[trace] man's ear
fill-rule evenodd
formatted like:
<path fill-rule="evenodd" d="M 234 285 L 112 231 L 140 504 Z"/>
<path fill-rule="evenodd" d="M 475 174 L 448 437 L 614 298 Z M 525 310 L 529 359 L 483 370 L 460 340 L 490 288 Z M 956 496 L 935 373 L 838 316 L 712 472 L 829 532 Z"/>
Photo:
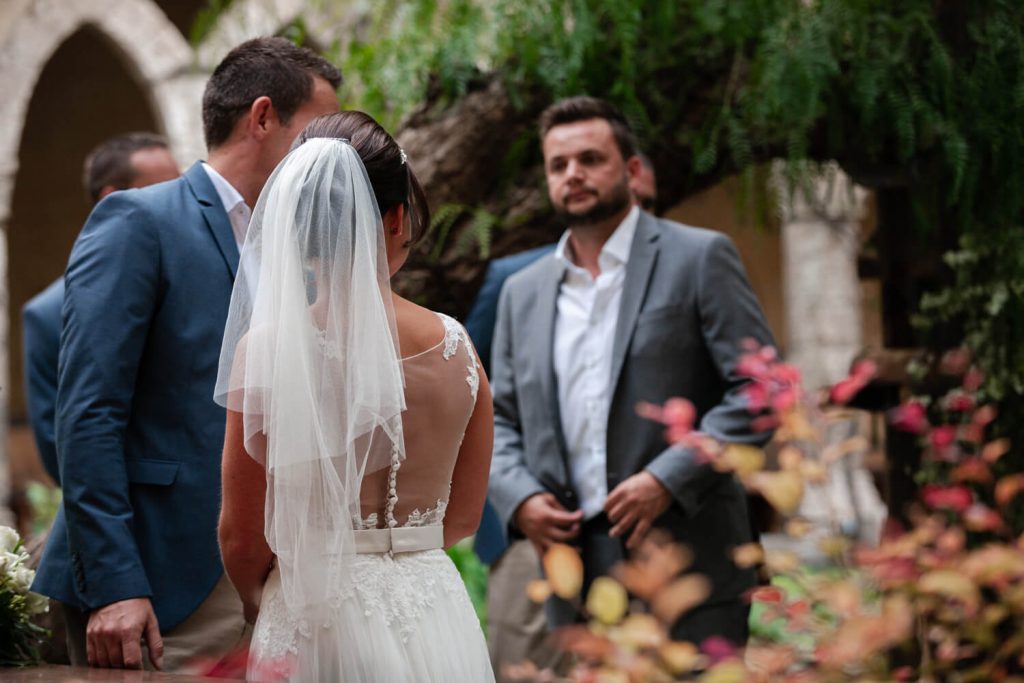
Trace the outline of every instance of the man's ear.
<path fill-rule="evenodd" d="M 643 163 L 638 155 L 633 154 L 626 162 L 627 175 L 631 180 L 637 177 L 640 172 L 641 172 Z"/>
<path fill-rule="evenodd" d="M 277 116 L 271 100 L 268 96 L 262 96 L 254 100 L 247 115 L 246 125 L 248 134 L 252 137 L 258 140 L 262 140 L 269 134 L 271 126 L 277 122 Z"/>

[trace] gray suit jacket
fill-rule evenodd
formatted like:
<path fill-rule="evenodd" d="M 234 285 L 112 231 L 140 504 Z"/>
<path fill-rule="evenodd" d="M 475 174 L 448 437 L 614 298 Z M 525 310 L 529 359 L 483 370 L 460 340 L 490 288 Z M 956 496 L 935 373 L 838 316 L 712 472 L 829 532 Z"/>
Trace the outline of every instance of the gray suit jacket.
<path fill-rule="evenodd" d="M 739 390 L 746 380 L 735 373 L 742 340 L 750 337 L 765 345 L 774 343 L 733 244 L 724 234 L 682 225 L 641 213 L 627 266 L 613 353 L 610 388 L 612 393 L 607 430 L 607 490 L 645 468 L 667 486 L 675 502 L 656 523 L 695 552 L 694 570 L 707 574 L 715 583 L 711 603 L 733 599 L 754 584 L 754 573 L 736 568 L 730 557 L 731 548 L 751 540 L 744 490 L 735 479 L 699 462 L 692 451 L 666 445 L 663 426 L 636 416 L 635 407 L 640 400 L 661 403 L 674 396 L 686 397 L 696 406 L 698 429 L 724 442 L 761 444 L 771 435 L 753 432 L 751 415 Z M 569 510 L 577 507 L 560 420 L 552 356 L 556 301 L 565 266 L 548 255 L 506 281 L 499 305 L 491 366 L 495 413 L 495 442 L 488 496 L 503 522 L 510 526 L 519 504 L 535 493 L 552 492 Z"/>

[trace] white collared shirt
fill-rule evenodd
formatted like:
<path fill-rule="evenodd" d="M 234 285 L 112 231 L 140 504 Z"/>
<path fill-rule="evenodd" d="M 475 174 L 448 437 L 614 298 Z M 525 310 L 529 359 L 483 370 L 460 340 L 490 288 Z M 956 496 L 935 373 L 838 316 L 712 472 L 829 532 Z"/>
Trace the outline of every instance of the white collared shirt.
<path fill-rule="evenodd" d="M 231 225 L 236 244 L 241 252 L 252 213 L 251 209 L 246 203 L 241 194 L 218 172 L 206 162 L 202 162 L 203 169 L 205 170 L 220 198 Z"/>
<path fill-rule="evenodd" d="M 600 272 L 596 279 L 585 269 L 574 264 L 568 230 L 563 234 L 555 251 L 555 258 L 565 263 L 567 269 L 558 293 L 554 338 L 553 362 L 557 382 L 561 424 L 568 452 L 571 476 L 585 519 L 590 519 L 601 512 L 607 496 L 607 424 L 610 401 L 611 360 L 628 259 L 639 216 L 639 209 L 634 206 L 606 242 L 597 258 Z"/>

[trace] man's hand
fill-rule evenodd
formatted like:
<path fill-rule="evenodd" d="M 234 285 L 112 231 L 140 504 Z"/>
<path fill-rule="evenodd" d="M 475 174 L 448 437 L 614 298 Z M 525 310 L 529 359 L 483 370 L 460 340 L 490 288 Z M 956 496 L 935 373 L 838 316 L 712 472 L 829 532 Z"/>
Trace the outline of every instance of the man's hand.
<path fill-rule="evenodd" d="M 552 543 L 563 543 L 571 540 L 579 534 L 583 511 L 568 512 L 551 493 L 540 493 L 532 496 L 521 503 L 514 516 L 514 524 L 531 542 L 541 557 Z"/>
<path fill-rule="evenodd" d="M 632 549 L 637 547 L 649 531 L 655 519 L 665 512 L 669 507 L 672 499 L 670 493 L 660 481 L 647 471 L 642 471 L 622 481 L 610 494 L 605 501 L 604 509 L 610 521 L 613 525 L 610 531 L 612 537 L 620 536 L 632 528 L 632 533 L 626 543 L 627 548 Z"/>
<path fill-rule="evenodd" d="M 149 598 L 133 598 L 109 604 L 92 612 L 89 617 L 86 633 L 88 663 L 92 666 L 112 668 L 142 669 L 141 637 L 145 635 L 151 663 L 159 670 L 162 664 L 163 644 L 156 617 Z"/>

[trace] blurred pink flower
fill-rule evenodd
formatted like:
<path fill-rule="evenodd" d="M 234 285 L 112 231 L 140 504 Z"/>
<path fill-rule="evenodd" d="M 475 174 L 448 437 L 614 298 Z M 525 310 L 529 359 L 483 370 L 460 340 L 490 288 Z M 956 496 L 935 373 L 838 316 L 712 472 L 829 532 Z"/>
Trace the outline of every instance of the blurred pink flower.
<path fill-rule="evenodd" d="M 732 642 L 725 638 L 720 636 L 710 636 L 701 642 L 700 647 L 701 651 L 709 657 L 713 664 L 723 660 L 735 657 L 737 653 L 737 648 Z"/>
<path fill-rule="evenodd" d="M 956 439 L 956 427 L 951 425 L 942 425 L 934 428 L 930 434 L 930 441 L 933 447 L 937 449 L 944 449 L 954 443 Z"/>
<path fill-rule="evenodd" d="M 973 503 L 973 495 L 968 487 L 961 485 L 942 486 L 940 485 L 930 484 L 923 487 L 921 496 L 926 505 L 934 509 L 949 509 L 961 514 Z"/>
<path fill-rule="evenodd" d="M 922 434 L 928 429 L 929 425 L 926 415 L 926 410 L 924 405 L 918 401 L 912 400 L 889 411 L 889 421 L 892 426 L 897 429 L 917 434 Z"/>
<path fill-rule="evenodd" d="M 833 386 L 830 392 L 830 402 L 841 405 L 846 404 L 870 382 L 877 372 L 877 364 L 870 360 L 862 360 L 853 365 L 848 377 L 841 380 Z"/>
<path fill-rule="evenodd" d="M 968 413 L 975 409 L 976 403 L 972 396 L 964 392 L 955 392 L 949 394 L 945 400 L 946 409 L 955 412 Z"/>
<path fill-rule="evenodd" d="M 971 392 L 975 392 L 980 388 L 984 380 L 984 373 L 980 370 L 978 368 L 972 367 L 965 374 L 963 380 L 963 386 L 966 391 Z"/>

